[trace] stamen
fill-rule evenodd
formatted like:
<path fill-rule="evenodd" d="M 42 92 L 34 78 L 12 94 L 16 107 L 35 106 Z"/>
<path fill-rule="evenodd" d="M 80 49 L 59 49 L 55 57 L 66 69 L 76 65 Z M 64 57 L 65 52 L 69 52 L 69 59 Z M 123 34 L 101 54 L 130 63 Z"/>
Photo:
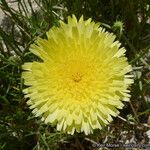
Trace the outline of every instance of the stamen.
<path fill-rule="evenodd" d="M 76 73 L 72 75 L 72 79 L 76 82 L 77 82 L 81 81 L 82 77 L 82 75 L 78 73 Z"/>

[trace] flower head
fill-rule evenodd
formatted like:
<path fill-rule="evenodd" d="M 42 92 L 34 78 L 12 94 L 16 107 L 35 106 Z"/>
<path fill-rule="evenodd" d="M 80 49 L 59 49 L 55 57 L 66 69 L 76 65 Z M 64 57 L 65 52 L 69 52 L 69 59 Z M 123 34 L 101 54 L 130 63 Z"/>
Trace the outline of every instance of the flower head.
<path fill-rule="evenodd" d="M 31 45 L 30 51 L 41 58 L 44 62 L 39 62 L 25 63 L 23 66 L 24 71 L 22 75 L 25 81 L 25 85 L 30 86 L 24 90 L 24 91 L 29 98 L 28 103 L 36 116 L 42 116 L 42 120 L 53 125 L 57 125 L 57 130 L 73 134 L 75 131 L 80 132 L 84 132 L 86 135 L 92 133 L 93 129 L 100 129 L 112 121 L 112 116 L 117 116 L 119 112 L 118 109 L 122 109 L 124 105 L 122 101 L 128 101 L 130 97 L 128 87 L 133 81 L 131 75 L 125 75 L 132 70 L 131 66 L 129 65 L 125 56 L 125 49 L 120 47 L 121 44 L 117 41 L 115 41 L 115 36 L 111 33 L 107 32 L 101 27 L 99 27 L 99 23 L 91 22 L 91 19 L 83 21 L 83 15 L 78 21 L 74 15 L 72 17 L 68 17 L 68 23 L 60 22 L 60 27 L 52 27 L 47 33 L 47 39 L 38 38 L 35 44 Z"/>
<path fill-rule="evenodd" d="M 123 31 L 124 29 L 124 25 L 122 21 L 116 21 L 113 25 L 113 27 L 114 31 L 118 31 L 116 30 Z"/>

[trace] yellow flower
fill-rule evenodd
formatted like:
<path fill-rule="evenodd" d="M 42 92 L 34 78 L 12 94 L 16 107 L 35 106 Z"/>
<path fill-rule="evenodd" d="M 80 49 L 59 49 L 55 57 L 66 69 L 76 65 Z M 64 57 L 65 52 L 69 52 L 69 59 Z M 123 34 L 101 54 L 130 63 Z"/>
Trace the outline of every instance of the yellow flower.
<path fill-rule="evenodd" d="M 47 39 L 38 38 L 35 44 L 31 45 L 30 51 L 41 58 L 44 62 L 39 62 L 25 63 L 23 66 L 24 71 L 22 75 L 25 81 L 25 85 L 30 86 L 23 91 L 29 99 L 27 103 L 33 111 L 36 116 L 42 116 L 42 120 L 53 125 L 57 125 L 57 130 L 65 132 L 69 134 L 74 134 L 75 131 L 80 132 L 84 132 L 86 135 L 92 133 L 94 129 L 100 129 L 112 121 L 112 116 L 117 116 L 119 112 L 118 109 L 122 109 L 124 105 L 122 101 L 128 101 L 130 97 L 128 87 L 133 82 L 132 75 L 125 75 L 132 70 L 131 66 L 129 65 L 125 56 L 125 49 L 120 47 L 121 44 L 117 41 L 114 41 L 115 37 L 112 33 L 106 32 L 104 28 L 99 27 L 99 23 L 91 22 L 91 18 L 84 21 L 82 16 L 78 21 L 74 15 L 72 17 L 68 17 L 68 23 L 66 24 L 60 20 L 60 27 L 52 27 L 47 33 Z"/>

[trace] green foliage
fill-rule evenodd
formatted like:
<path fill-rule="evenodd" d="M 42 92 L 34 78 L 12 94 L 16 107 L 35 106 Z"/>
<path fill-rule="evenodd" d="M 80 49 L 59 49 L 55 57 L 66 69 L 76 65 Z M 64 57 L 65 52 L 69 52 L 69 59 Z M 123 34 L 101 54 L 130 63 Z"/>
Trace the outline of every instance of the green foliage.
<path fill-rule="evenodd" d="M 109 143 L 114 143 L 122 139 L 121 134 L 125 136 L 127 140 L 130 136 L 135 135 L 137 143 L 144 139 L 144 143 L 149 142 L 145 133 L 150 127 L 147 123 L 148 118 L 150 115 L 150 64 L 150 0 L 91 0 L 19 0 L 11 1 L 1 0 L 0 5 L 1 10 L 8 16 L 4 18 L 0 26 L 0 149 L 5 150 L 47 150 L 60 149 L 62 150 L 71 149 L 69 150 L 78 149 L 84 150 L 93 149 L 92 143 L 102 143 L 105 141 Z M 33 61 L 38 59 L 29 52 L 29 46 L 36 40 L 37 36 L 44 37 L 46 32 L 53 26 L 59 26 L 58 20 L 62 20 L 66 21 L 67 16 L 74 14 L 79 18 L 83 14 L 85 18 L 91 17 L 94 21 L 99 22 L 109 31 L 114 32 L 123 45 L 127 50 L 127 56 L 133 68 L 133 73 L 135 77 L 135 82 L 132 88 L 132 95 L 131 102 L 126 104 L 125 108 L 121 112 L 120 117 L 116 118 L 113 123 L 101 131 L 96 130 L 93 135 L 86 137 L 82 134 L 77 134 L 73 136 L 68 135 L 57 132 L 54 128 L 42 123 L 39 118 L 34 118 L 26 103 L 22 90 L 24 87 L 21 77 L 21 65 L 25 62 Z M 12 7 L 14 3 L 16 6 Z"/>

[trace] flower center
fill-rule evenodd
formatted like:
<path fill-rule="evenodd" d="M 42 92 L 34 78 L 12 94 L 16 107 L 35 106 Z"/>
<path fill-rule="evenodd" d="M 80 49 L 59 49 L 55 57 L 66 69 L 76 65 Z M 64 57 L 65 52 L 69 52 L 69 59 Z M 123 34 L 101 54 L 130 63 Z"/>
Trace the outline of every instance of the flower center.
<path fill-rule="evenodd" d="M 82 75 L 78 73 L 76 73 L 72 75 L 72 79 L 76 82 L 77 82 L 81 81 L 82 77 Z"/>

